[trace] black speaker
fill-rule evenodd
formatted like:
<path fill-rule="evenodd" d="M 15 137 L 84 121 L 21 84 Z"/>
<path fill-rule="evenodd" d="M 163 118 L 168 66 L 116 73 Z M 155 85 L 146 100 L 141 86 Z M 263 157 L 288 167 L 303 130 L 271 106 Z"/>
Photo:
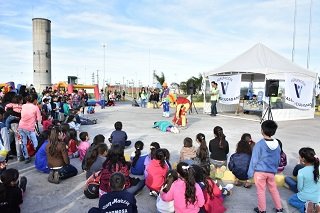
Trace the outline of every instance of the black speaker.
<path fill-rule="evenodd" d="M 196 89 L 194 85 L 194 83 L 190 82 L 192 83 L 187 84 L 187 93 L 188 95 L 192 95 L 196 93 Z"/>
<path fill-rule="evenodd" d="M 279 80 L 266 80 L 265 95 L 267 97 L 276 97 L 278 96 L 279 84 Z"/>

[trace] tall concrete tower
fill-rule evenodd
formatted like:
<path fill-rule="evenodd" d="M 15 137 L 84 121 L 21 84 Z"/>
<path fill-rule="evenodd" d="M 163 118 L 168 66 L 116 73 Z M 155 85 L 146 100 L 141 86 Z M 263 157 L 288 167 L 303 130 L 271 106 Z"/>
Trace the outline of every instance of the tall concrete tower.
<path fill-rule="evenodd" d="M 41 92 L 47 86 L 51 86 L 51 21 L 47 19 L 41 18 L 32 18 L 33 28 L 33 83 L 35 88 L 37 92 Z"/>

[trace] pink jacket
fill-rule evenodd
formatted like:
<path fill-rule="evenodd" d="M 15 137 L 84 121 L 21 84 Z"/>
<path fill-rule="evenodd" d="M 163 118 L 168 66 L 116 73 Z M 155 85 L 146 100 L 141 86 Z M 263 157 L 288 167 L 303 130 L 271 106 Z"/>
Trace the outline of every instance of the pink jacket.
<path fill-rule="evenodd" d="M 90 146 L 90 143 L 87 141 L 81 141 L 79 145 L 78 146 L 79 159 L 82 161 L 83 160 L 86 153 Z"/>
<path fill-rule="evenodd" d="M 200 209 L 204 204 L 205 202 L 204 195 L 201 188 L 197 183 L 195 184 L 196 190 L 196 201 L 194 204 L 190 204 L 186 205 L 185 198 L 184 194 L 185 194 L 186 189 L 186 185 L 184 181 L 185 180 L 179 179 L 174 182 L 171 186 L 170 190 L 166 193 L 161 192 L 163 193 L 160 194 L 161 198 L 165 201 L 174 201 L 174 208 L 176 213 L 198 213 Z"/>
<path fill-rule="evenodd" d="M 158 160 L 152 159 L 146 169 L 147 175 L 145 181 L 146 186 L 150 189 L 155 191 L 159 192 L 165 180 L 165 177 L 168 170 L 168 167 L 165 163 L 164 168 L 160 166 L 160 161 Z"/>
<path fill-rule="evenodd" d="M 41 116 L 39 108 L 35 105 L 31 103 L 27 103 L 23 105 L 22 104 L 21 117 L 19 124 L 19 129 L 21 129 L 34 132 L 35 128 L 36 121 L 41 121 Z"/>

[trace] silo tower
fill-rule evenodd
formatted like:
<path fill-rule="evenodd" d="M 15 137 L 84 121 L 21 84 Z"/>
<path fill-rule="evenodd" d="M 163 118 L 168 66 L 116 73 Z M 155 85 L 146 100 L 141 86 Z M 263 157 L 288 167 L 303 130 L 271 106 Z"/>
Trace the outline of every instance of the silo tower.
<path fill-rule="evenodd" d="M 32 18 L 33 26 L 33 83 L 35 88 L 37 92 L 41 92 L 47 86 L 51 86 L 51 21 L 47 19 L 41 18 Z"/>

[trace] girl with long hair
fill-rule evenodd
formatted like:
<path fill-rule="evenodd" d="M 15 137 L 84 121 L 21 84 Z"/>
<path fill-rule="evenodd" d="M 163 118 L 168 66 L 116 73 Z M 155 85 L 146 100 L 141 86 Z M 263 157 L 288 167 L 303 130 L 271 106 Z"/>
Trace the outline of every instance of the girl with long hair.
<path fill-rule="evenodd" d="M 181 213 L 185 212 L 192 213 L 198 213 L 200 209 L 205 203 L 204 196 L 200 186 L 195 182 L 194 173 L 194 169 L 185 162 L 180 162 L 177 166 L 177 170 L 179 177 L 171 186 L 170 190 L 167 192 L 161 192 L 160 197 L 165 201 L 174 201 L 174 208 L 176 213 Z"/>
<path fill-rule="evenodd" d="M 148 166 L 147 165 L 146 172 L 147 174 L 145 183 L 146 185 L 150 190 L 150 195 L 153 196 L 157 196 L 164 182 L 165 178 L 165 176 L 169 168 L 168 167 L 165 160 L 166 160 L 165 153 L 163 149 L 158 149 L 157 151 L 156 149 L 154 160 L 153 158 Z"/>
<path fill-rule="evenodd" d="M 237 145 L 236 152 L 237 153 L 232 154 L 230 158 L 230 161 L 228 165 L 229 170 L 235 175 L 236 179 L 234 184 L 237 186 L 241 186 L 242 184 L 243 183 L 238 180 L 245 181 L 245 183 L 244 187 L 246 188 L 250 188 L 251 184 L 247 174 L 249 168 L 251 157 L 251 152 L 252 154 L 251 148 L 248 142 L 244 140 L 240 140 Z"/>
<path fill-rule="evenodd" d="M 160 194 L 157 198 L 156 206 L 157 208 L 157 212 L 166 213 L 173 213 L 174 211 L 174 201 L 170 201 L 168 202 L 162 200 Z M 169 170 L 166 176 L 166 178 L 161 190 L 162 191 L 166 193 L 170 190 L 172 183 L 178 179 L 178 174 L 176 170 Z"/>
<path fill-rule="evenodd" d="M 296 208 L 301 212 L 320 212 L 320 192 L 319 169 L 319 159 L 316 155 L 314 149 L 308 147 L 304 147 L 299 150 L 299 155 L 301 164 L 305 166 L 298 171 L 297 182 L 298 193 L 291 196 L 288 201 L 290 205 Z"/>
<path fill-rule="evenodd" d="M 77 132 L 76 130 L 71 128 L 68 132 L 69 132 L 69 139 L 67 147 L 68 151 L 68 154 L 69 158 L 75 158 L 79 157 L 78 149 L 77 147 L 79 144 L 79 142 L 77 138 Z"/>
<path fill-rule="evenodd" d="M 49 182 L 58 184 L 61 180 L 69 178 L 74 176 L 77 175 L 78 171 L 77 170 L 74 166 L 70 164 L 70 159 L 69 161 L 68 153 L 65 142 L 64 141 L 66 134 L 62 130 L 60 126 L 56 126 L 51 129 L 50 134 L 48 140 L 49 142 L 46 147 L 47 158 L 48 162 L 48 166 L 50 169 L 50 171 L 48 179 Z"/>
<path fill-rule="evenodd" d="M 211 153 L 210 156 L 210 160 L 212 164 L 216 167 L 226 166 L 227 164 L 227 155 L 229 152 L 229 145 L 227 141 L 226 140 L 226 136 L 224 135 L 222 127 L 218 126 L 217 126 L 215 127 L 214 127 L 213 131 L 215 138 L 210 141 L 209 144 L 209 149 Z"/>
<path fill-rule="evenodd" d="M 87 179 L 93 174 L 96 172 L 101 170 L 102 168 L 102 166 L 106 159 L 108 148 L 109 147 L 105 144 L 103 143 L 96 146 L 95 147 L 92 151 L 91 155 L 87 158 L 86 165 L 87 170 L 86 175 L 86 179 Z"/>
<path fill-rule="evenodd" d="M 196 152 L 196 157 L 194 161 L 196 165 L 198 165 L 204 168 L 206 168 L 210 167 L 209 152 L 206 142 L 205 137 L 206 136 L 202 133 L 198 133 L 196 136 L 196 140 L 199 145 L 199 146 Z"/>

